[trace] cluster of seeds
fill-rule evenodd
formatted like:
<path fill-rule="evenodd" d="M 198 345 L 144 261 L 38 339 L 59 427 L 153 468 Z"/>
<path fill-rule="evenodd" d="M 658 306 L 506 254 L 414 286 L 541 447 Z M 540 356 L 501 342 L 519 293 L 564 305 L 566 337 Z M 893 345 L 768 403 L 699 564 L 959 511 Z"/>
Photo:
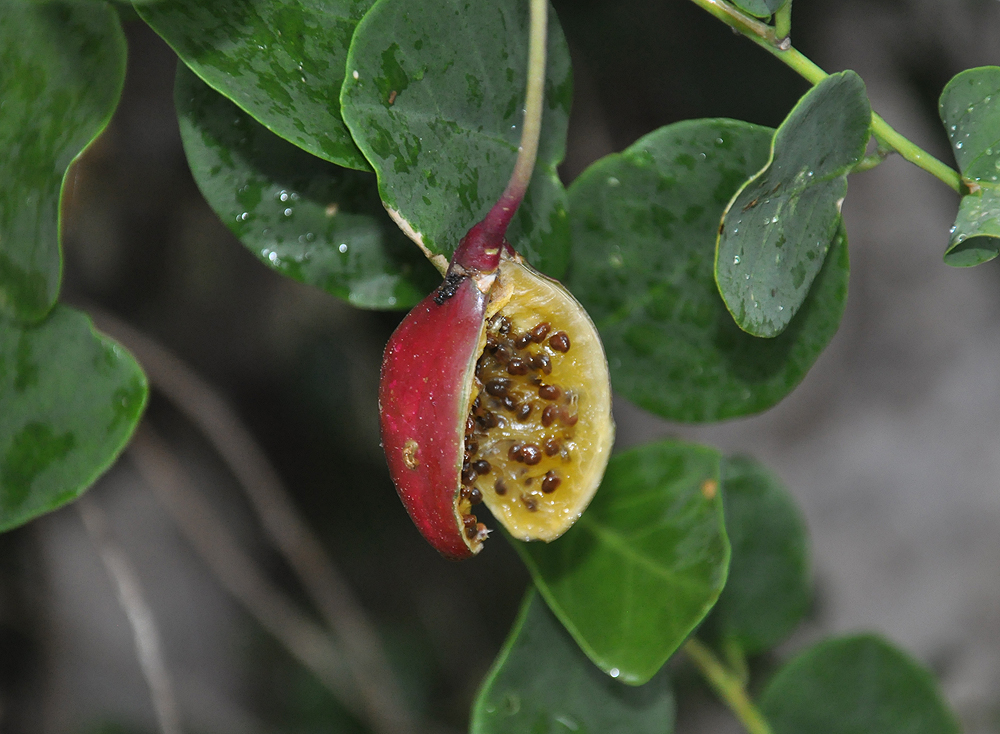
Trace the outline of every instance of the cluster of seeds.
<path fill-rule="evenodd" d="M 559 360 L 571 350 L 571 338 L 563 331 L 555 330 L 544 320 L 520 332 L 508 317 L 498 314 L 488 324 L 485 349 L 477 364 L 476 375 L 479 390 L 466 424 L 461 497 L 467 535 L 475 537 L 481 525 L 471 513 L 471 506 L 482 502 L 484 493 L 491 492 L 499 498 L 517 501 L 529 512 L 536 512 L 543 498 L 554 493 L 564 481 L 561 466 L 569 463 L 574 427 L 578 420 L 578 397 L 573 390 L 557 384 Z"/>

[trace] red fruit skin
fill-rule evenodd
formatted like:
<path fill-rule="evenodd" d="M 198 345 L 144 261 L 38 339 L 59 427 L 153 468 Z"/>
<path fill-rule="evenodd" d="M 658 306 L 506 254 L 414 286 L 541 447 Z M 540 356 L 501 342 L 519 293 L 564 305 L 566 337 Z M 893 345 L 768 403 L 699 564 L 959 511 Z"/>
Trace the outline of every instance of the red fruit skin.
<path fill-rule="evenodd" d="M 401 500 L 420 532 L 443 555 L 454 560 L 469 557 L 481 549 L 481 540 L 468 540 L 456 508 L 464 450 L 464 437 L 475 367 L 484 337 L 487 298 L 470 277 L 449 277 L 439 289 L 429 295 L 406 316 L 389 340 L 383 357 L 379 393 L 381 436 L 391 476 Z"/>

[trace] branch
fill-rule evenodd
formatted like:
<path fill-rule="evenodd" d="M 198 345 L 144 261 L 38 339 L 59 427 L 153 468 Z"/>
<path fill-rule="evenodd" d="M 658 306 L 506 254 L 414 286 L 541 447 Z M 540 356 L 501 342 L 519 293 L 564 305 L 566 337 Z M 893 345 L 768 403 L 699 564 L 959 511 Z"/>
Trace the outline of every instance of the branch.
<path fill-rule="evenodd" d="M 829 75 L 826 72 L 792 46 L 788 35 L 780 39 L 774 28 L 746 14 L 724 0 L 691 0 L 697 5 L 762 47 L 814 85 Z M 963 185 L 959 173 L 912 142 L 893 129 L 883 118 L 872 112 L 872 132 L 878 139 L 887 143 L 905 159 L 936 177 L 959 194 L 963 193 Z M 790 28 L 790 14 L 787 20 Z M 782 26 L 786 21 L 782 18 Z"/>
<path fill-rule="evenodd" d="M 282 481 L 264 452 L 234 411 L 214 389 L 181 360 L 153 339 L 106 312 L 88 306 L 97 326 L 132 351 L 144 368 L 152 385 L 163 393 L 204 434 L 242 486 L 269 540 L 287 562 L 328 625 L 344 647 L 347 666 L 359 692 L 369 719 L 385 734 L 398 734 L 414 731 L 416 727 L 404 703 L 400 689 L 376 631 L 342 575 L 294 505 Z"/>
<path fill-rule="evenodd" d="M 139 579 L 123 551 L 113 543 L 107 525 L 105 514 L 89 495 L 84 495 L 74 504 L 87 532 L 117 592 L 119 602 L 131 626 L 139 664 L 149 689 L 154 710 L 161 734 L 181 734 L 181 727 L 171 678 L 164 662 L 160 637 L 155 618 L 143 595 Z"/>

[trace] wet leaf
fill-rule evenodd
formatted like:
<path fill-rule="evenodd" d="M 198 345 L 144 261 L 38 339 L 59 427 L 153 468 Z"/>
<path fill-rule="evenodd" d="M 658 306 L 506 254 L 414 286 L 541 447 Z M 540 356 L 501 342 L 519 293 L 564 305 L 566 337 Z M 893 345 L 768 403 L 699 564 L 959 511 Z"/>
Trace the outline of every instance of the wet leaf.
<path fill-rule="evenodd" d="M 566 534 L 550 544 L 514 543 L 546 602 L 591 660 L 610 675 L 634 686 L 648 682 L 713 606 L 724 584 L 729 561 L 729 547 L 723 523 L 719 476 L 720 454 L 710 448 L 665 440 L 613 455 L 600 488 L 588 510 Z"/>
<path fill-rule="evenodd" d="M 759 18 L 768 18 L 784 5 L 787 0 L 733 0 L 733 4 L 747 13 Z"/>
<path fill-rule="evenodd" d="M 440 276 L 387 215 L 379 200 L 374 173 L 346 169 L 322 160 L 277 137 L 183 67 L 179 65 L 175 96 L 183 143 L 194 178 L 205 197 L 224 222 L 262 262 L 284 274 L 366 308 L 405 308 L 413 305 L 440 282 Z"/>
<path fill-rule="evenodd" d="M 974 266 L 993 259 L 1000 253 L 1000 66 L 988 66 L 966 70 L 954 77 L 943 90 L 939 105 L 940 116 L 946 128 L 959 169 L 970 191 L 962 197 L 958 213 L 944 257 L 945 264 L 961 267 Z"/>
<path fill-rule="evenodd" d="M 746 655 L 763 652 L 785 639 L 805 616 L 811 601 L 811 589 L 808 556 L 808 540 L 804 521 L 792 497 L 777 477 L 756 461 L 747 457 L 733 457 L 723 461 L 722 482 L 727 532 L 732 548 L 728 578 L 723 592 L 699 634 L 710 633 L 738 646 Z"/>
<path fill-rule="evenodd" d="M 627 686 L 610 678 L 593 665 L 534 591 L 530 590 L 505 644 L 484 682 L 473 705 L 470 734 L 564 734 L 568 732 L 591 732 L 605 734 L 669 734 L 674 731 L 674 702 L 669 680 L 664 671 L 642 687 Z"/>
<path fill-rule="evenodd" d="M 129 438 L 145 405 L 147 390 L 146 378 L 130 354 L 110 339 L 95 332 L 87 316 L 63 306 L 56 306 L 44 321 L 28 326 L 0 319 L 0 531 L 8 530 L 77 498 L 112 463 Z"/>
<path fill-rule="evenodd" d="M 0 151 L 0 285 L 0 311 L 28 321 L 42 318 L 54 304 L 60 287 L 62 260 L 60 250 L 60 202 L 69 165 L 106 126 L 118 102 L 124 81 L 126 52 L 124 36 L 117 15 L 107 3 L 78 4 L 0 2 Z"/>
<path fill-rule="evenodd" d="M 716 279 L 724 301 L 740 328 L 755 336 L 774 337 L 783 332 L 802 305 L 843 223 L 839 212 L 847 190 L 847 175 L 862 158 L 870 135 L 871 111 L 862 80 L 852 71 L 829 76 L 806 93 L 775 133 L 768 166 L 744 185 L 728 205 L 719 234 L 716 255 Z"/>
<path fill-rule="evenodd" d="M 202 0 L 166 0 L 136 7 L 141 17 L 176 51 L 181 60 L 214 89 L 230 99 L 274 133 L 317 156 L 346 167 L 361 170 L 371 169 L 350 136 L 341 116 L 339 97 L 348 50 L 355 26 L 375 0 L 242 0 L 238 2 L 206 2 Z"/>
<path fill-rule="evenodd" d="M 931 675 L 902 652 L 874 634 L 828 639 L 812 647 L 781 668 L 768 685 L 760 700 L 760 706 L 775 734 L 906 734 L 958 734 L 960 727 L 944 702 Z"/>
<path fill-rule="evenodd" d="M 501 195 L 514 167 L 522 127 L 528 34 L 528 4 L 517 0 L 493 0 L 461 5 L 445 0 L 430 0 L 415 13 L 409 0 L 381 0 L 358 26 L 348 60 L 348 73 L 342 94 L 343 117 L 378 174 L 382 200 L 404 220 L 428 253 L 448 258 L 468 229 L 480 220 Z M 563 157 L 571 93 L 571 73 L 567 46 L 554 13 L 550 14 L 546 95 L 542 134 L 537 165 L 527 197 L 511 225 L 507 239 L 536 267 L 558 278 L 565 266 L 568 250 L 565 196 L 554 167 Z"/>
<path fill-rule="evenodd" d="M 846 239 L 841 232 L 797 318 L 779 338 L 763 340 L 738 329 L 720 299 L 713 275 L 714 244 L 723 209 L 741 184 L 767 162 L 771 130 L 732 120 L 698 120 L 673 124 L 644 137 L 622 153 L 608 156 L 588 168 L 569 188 L 574 249 L 569 285 L 595 320 L 609 354 L 613 385 L 618 393 L 656 414 L 677 421 L 713 421 L 758 412 L 773 406 L 799 383 L 838 328 L 847 296 L 848 268 Z"/>

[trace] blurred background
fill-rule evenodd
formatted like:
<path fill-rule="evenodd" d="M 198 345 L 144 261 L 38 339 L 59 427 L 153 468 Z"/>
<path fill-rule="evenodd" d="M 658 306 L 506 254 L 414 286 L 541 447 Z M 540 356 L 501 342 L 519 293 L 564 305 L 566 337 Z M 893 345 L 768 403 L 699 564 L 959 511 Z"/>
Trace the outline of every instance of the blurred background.
<path fill-rule="evenodd" d="M 115 315 L 176 354 L 226 399 L 262 447 L 382 637 L 410 705 L 448 732 L 465 731 L 471 699 L 513 620 L 529 577 L 510 547 L 497 540 L 475 562 L 446 563 L 418 536 L 389 482 L 377 436 L 376 389 L 382 347 L 402 314 L 365 312 L 269 271 L 236 241 L 203 200 L 187 171 L 172 104 L 175 56 L 147 27 L 134 20 L 127 23 L 131 62 L 124 97 L 111 125 L 78 166 L 67 216 L 64 301 Z M 800 503 L 811 533 L 817 602 L 809 621 L 776 653 L 780 657 L 823 635 L 863 630 L 882 632 L 932 669 L 969 734 L 1000 732 L 1000 282 L 995 263 L 963 272 L 940 262 L 958 198 L 938 181 L 895 156 L 873 171 L 852 176 L 845 209 L 853 268 L 850 297 L 841 330 L 797 391 L 762 416 L 710 426 L 671 425 L 617 400 L 618 448 L 669 435 L 756 455 L 783 479 Z M 128 451 L 87 495 L 133 569 L 157 623 L 185 732 L 213 733 L 365 731 L 225 590 L 170 517 Z M 0 731 L 4 734 L 138 734 L 158 730 L 126 615 L 78 510 L 71 506 L 0 537 Z M 726 116 L 776 126 L 808 86 L 776 60 L 684 0 L 563 0 L 554 3 L 573 52 L 576 92 L 564 178 L 567 184 L 592 161 L 665 124 L 688 118 Z M 902 133 L 947 162 L 952 161 L 935 107 L 940 89 L 959 70 L 1000 61 L 1000 3 L 995 0 L 795 0 L 793 41 L 828 72 L 854 68 L 865 79 L 874 108 Z M 294 600 L 306 598 L 264 536 L 232 474 L 190 421 L 154 390 L 145 420 L 253 558 Z M 740 729 L 699 683 L 679 670 L 679 732 L 736 732 Z"/>

